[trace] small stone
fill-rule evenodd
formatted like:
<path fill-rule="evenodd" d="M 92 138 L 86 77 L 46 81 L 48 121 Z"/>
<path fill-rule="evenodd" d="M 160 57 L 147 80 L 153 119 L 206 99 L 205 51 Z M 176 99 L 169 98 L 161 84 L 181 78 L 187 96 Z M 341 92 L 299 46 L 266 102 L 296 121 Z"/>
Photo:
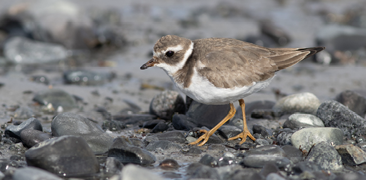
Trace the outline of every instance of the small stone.
<path fill-rule="evenodd" d="M 342 165 L 342 160 L 340 156 L 336 150 L 332 145 L 328 143 L 323 141 L 318 143 L 313 147 L 312 148 L 310 152 L 306 158 L 306 161 L 314 162 L 315 163 L 325 170 L 339 170 L 344 167 Z"/>
<path fill-rule="evenodd" d="M 166 125 L 166 122 L 160 122 L 152 129 L 151 133 L 154 133 L 163 132 L 167 130 L 168 130 L 169 127 L 167 123 Z"/>
<path fill-rule="evenodd" d="M 120 161 L 113 157 L 107 157 L 106 162 L 105 168 L 105 172 L 115 174 L 120 173 L 123 167 L 123 165 Z"/>
<path fill-rule="evenodd" d="M 24 179 L 33 180 L 39 180 L 43 179 L 54 180 L 63 180 L 63 179 L 54 174 L 51 173 L 47 171 L 43 170 L 39 168 L 31 167 L 23 167 L 25 168 L 20 168 L 15 171 L 13 175 L 13 180 L 26 180 Z"/>
<path fill-rule="evenodd" d="M 222 125 L 218 130 L 219 134 L 225 138 L 226 139 L 237 136 L 239 134 L 242 132 L 242 129 L 239 128 L 235 126 L 229 125 Z"/>
<path fill-rule="evenodd" d="M 172 159 L 167 159 L 163 160 L 161 163 L 160 161 L 159 167 L 165 170 L 177 170 L 179 167 L 179 165 L 176 160 Z"/>
<path fill-rule="evenodd" d="M 35 145 L 44 141 L 52 138 L 52 135 L 50 134 L 45 133 L 41 131 L 33 129 L 26 129 L 22 131 L 21 130 L 21 135 L 20 137 L 22 142 L 25 147 L 29 147 L 29 148 Z"/>
<path fill-rule="evenodd" d="M 168 132 L 158 133 L 153 135 L 153 136 L 158 138 L 160 140 L 167 140 L 177 143 L 182 143 L 182 144 L 186 143 L 185 135 L 184 133 L 186 132 L 182 131 L 166 131 Z"/>
<path fill-rule="evenodd" d="M 266 178 L 266 180 L 285 180 L 285 178 L 276 173 L 270 173 Z"/>
<path fill-rule="evenodd" d="M 297 131 L 293 130 L 292 130 L 288 128 L 287 128 L 285 129 L 284 129 L 280 132 L 277 134 L 277 138 L 276 139 L 279 145 L 292 145 L 292 143 L 291 139 L 292 135 Z"/>
<path fill-rule="evenodd" d="M 274 163 L 279 167 L 284 167 L 291 162 L 290 161 L 286 156 L 286 154 L 280 147 L 273 145 L 266 145 L 258 148 L 252 149 L 250 149 L 247 153 L 246 151 L 245 157 L 243 161 L 243 164 L 248 167 L 261 168 L 266 164 L 270 163 Z"/>
<path fill-rule="evenodd" d="M 87 85 L 91 86 L 96 85 L 101 85 L 113 79 L 115 75 L 111 73 L 99 73 L 87 70 L 67 70 L 69 71 L 65 71 L 63 75 L 63 79 L 65 84 Z"/>
<path fill-rule="evenodd" d="M 297 112 L 309 114 L 316 114 L 316 112 L 321 103 L 320 102 L 318 98 L 313 94 L 311 93 L 306 92 L 304 93 L 300 93 L 291 95 L 284 97 L 277 101 L 277 102 L 272 109 L 273 109 L 278 116 L 280 116 L 284 114 L 292 114 Z"/>
<path fill-rule="evenodd" d="M 329 143 L 333 145 L 341 145 L 343 142 L 343 133 L 340 129 L 336 128 L 327 127 L 324 127 L 320 128 L 305 128 L 298 131 L 294 133 L 291 137 L 291 141 L 294 147 L 304 150 L 309 151 L 311 147 L 315 144 L 315 145 L 321 142 L 325 142 Z"/>
<path fill-rule="evenodd" d="M 357 114 L 363 117 L 366 113 L 366 98 L 355 92 L 353 91 L 347 90 L 342 92 L 334 99 L 338 102 L 349 108 L 351 110 Z"/>
<path fill-rule="evenodd" d="M 347 107 L 336 101 L 327 101 L 325 102 L 324 102 L 320 105 L 316 116 L 321 119 L 326 127 L 333 127 L 340 128 L 344 133 L 344 135 L 350 138 L 353 136 L 366 136 L 366 120 L 361 117 Z"/>
<path fill-rule="evenodd" d="M 303 155 L 301 151 L 297 148 L 293 146 L 289 145 L 286 145 L 282 147 L 282 148 L 286 154 L 286 155 L 292 162 L 296 164 L 297 163 L 303 160 Z"/>
<path fill-rule="evenodd" d="M 34 96 L 32 100 L 44 106 L 48 106 L 50 104 L 52 105 L 54 109 L 53 111 L 57 110 L 59 107 L 63 108 L 64 111 L 67 111 L 77 107 L 76 101 L 74 97 L 66 92 L 62 90 L 58 89 L 47 89 L 49 90 L 39 92 Z"/>
<path fill-rule="evenodd" d="M 203 178 L 210 179 L 220 179 L 220 177 L 218 171 L 214 168 L 213 168 L 206 166 L 202 166 L 194 171 L 190 177 L 190 179 L 205 179 Z"/>
<path fill-rule="evenodd" d="M 31 118 L 35 115 L 33 111 L 30 107 L 26 106 L 21 106 L 14 112 L 14 116 L 12 116 L 16 119 L 27 119 Z"/>
<path fill-rule="evenodd" d="M 122 170 L 119 178 L 117 179 L 126 180 L 151 180 L 149 179 L 156 180 L 163 180 L 163 178 L 157 174 L 146 168 L 141 167 L 131 164 L 127 164 Z"/>
<path fill-rule="evenodd" d="M 199 163 L 212 167 L 214 167 L 218 166 L 218 160 L 212 156 L 208 154 L 206 154 L 200 159 Z"/>
<path fill-rule="evenodd" d="M 26 129 L 32 129 L 36 130 L 43 131 L 42 126 L 39 120 L 34 118 L 31 118 L 23 122 L 19 125 L 15 126 L 16 125 L 10 125 L 7 127 L 6 128 L 4 133 L 5 137 L 12 137 L 16 138 L 20 140 L 21 138 L 21 132 Z"/>
<path fill-rule="evenodd" d="M 345 164 L 353 166 L 361 164 L 366 162 L 366 153 L 360 148 L 351 144 L 346 144 L 344 145 L 339 145 L 335 146 L 335 148 L 340 155 L 344 164 Z"/>
<path fill-rule="evenodd" d="M 279 168 L 274 164 L 272 163 L 268 163 L 270 164 L 265 164 L 261 171 L 260 172 L 261 175 L 265 177 L 266 177 L 270 174 L 272 173 L 276 173 L 279 172 Z"/>
<path fill-rule="evenodd" d="M 30 81 L 36 82 L 37 83 L 41 83 L 47 85 L 49 84 L 49 80 L 48 77 L 47 77 L 43 75 L 35 75 L 30 77 Z"/>
<path fill-rule="evenodd" d="M 172 120 L 172 117 L 175 113 L 184 114 L 186 109 L 185 108 L 185 103 L 182 97 L 178 92 L 174 91 L 166 90 L 155 96 L 152 100 L 150 104 L 150 113 L 159 117 L 166 120 Z"/>
<path fill-rule="evenodd" d="M 253 129 L 254 133 L 257 133 L 262 135 L 262 136 L 266 138 L 269 137 L 273 135 L 273 131 L 270 129 L 268 129 L 260 125 L 253 125 Z"/>
<path fill-rule="evenodd" d="M 337 177 L 333 180 L 366 180 L 366 175 L 364 175 L 357 173 L 344 173 L 337 175 Z"/>
<path fill-rule="evenodd" d="M 174 128 L 174 129 L 179 130 L 188 130 L 186 131 L 193 129 L 193 128 L 198 126 L 194 121 L 192 118 L 185 116 L 187 115 L 181 114 L 174 114 L 172 120 L 172 124 Z"/>
<path fill-rule="evenodd" d="M 191 119 L 195 121 L 193 123 L 200 127 L 204 126 L 208 128 L 212 128 L 222 121 L 228 113 L 230 109 L 230 108 L 229 104 L 221 105 L 208 105 L 193 101 L 190 106 L 187 112 L 186 111 L 186 116 L 191 118 Z"/>
<path fill-rule="evenodd" d="M 283 123 L 283 128 L 287 128 L 296 129 L 307 127 L 324 127 L 324 124 L 321 119 L 320 119 L 313 115 L 309 114 L 293 114 L 287 118 L 289 119 Z"/>
<path fill-rule="evenodd" d="M 163 150 L 180 151 L 182 148 L 181 146 L 177 144 L 167 140 L 158 140 L 160 141 L 151 142 L 147 145 L 146 150 L 150 151 L 154 151 L 158 148 L 161 148 Z"/>

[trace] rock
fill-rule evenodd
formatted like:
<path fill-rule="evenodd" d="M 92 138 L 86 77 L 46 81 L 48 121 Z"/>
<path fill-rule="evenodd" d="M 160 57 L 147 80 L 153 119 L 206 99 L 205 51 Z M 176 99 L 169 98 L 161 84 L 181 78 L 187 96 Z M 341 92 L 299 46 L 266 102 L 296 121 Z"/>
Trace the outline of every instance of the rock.
<path fill-rule="evenodd" d="M 224 179 L 239 180 L 254 179 L 260 180 L 264 180 L 264 177 L 263 177 L 255 170 L 251 168 L 247 168 L 245 169 L 240 169 L 232 171 L 228 176 L 223 178 Z"/>
<path fill-rule="evenodd" d="M 32 76 L 31 76 L 29 80 L 34 82 L 43 84 L 47 85 L 49 84 L 49 80 L 48 77 L 47 77 L 43 75 L 34 75 Z"/>
<path fill-rule="evenodd" d="M 174 114 L 172 120 L 172 124 L 174 128 L 174 129 L 179 130 L 189 130 L 193 129 L 193 128 L 198 126 L 195 122 L 195 120 L 183 114 Z"/>
<path fill-rule="evenodd" d="M 150 113 L 159 117 L 166 120 L 172 120 L 172 116 L 176 113 L 183 114 L 185 113 L 185 103 L 183 99 L 179 93 L 175 91 L 166 90 L 155 96 L 152 100 L 150 104 Z"/>
<path fill-rule="evenodd" d="M 99 73 L 87 70 L 67 70 L 69 71 L 65 71 L 63 75 L 63 79 L 65 84 L 87 85 L 91 86 L 100 85 L 101 85 L 112 80 L 113 79 L 115 75 L 112 73 Z"/>
<path fill-rule="evenodd" d="M 321 171 L 322 169 L 323 168 L 319 165 L 313 162 L 309 161 L 301 161 L 301 162 L 294 164 L 291 169 L 291 173 L 298 175 L 302 174 L 304 172 L 312 172 Z"/>
<path fill-rule="evenodd" d="M 225 125 L 223 125 L 219 128 L 217 132 L 226 139 L 236 136 L 242 132 L 242 129 L 238 128 L 237 126 L 227 125 L 223 124 Z"/>
<path fill-rule="evenodd" d="M 278 173 L 279 171 L 278 167 L 274 164 L 272 163 L 268 163 L 270 164 L 265 164 L 261 171 L 260 172 L 261 175 L 265 177 L 267 177 L 269 174 L 274 173 Z"/>
<path fill-rule="evenodd" d="M 200 163 L 204 165 L 211 166 L 209 167 L 214 167 L 218 166 L 218 160 L 214 157 L 208 154 L 206 154 L 203 156 L 202 157 L 199 162 Z"/>
<path fill-rule="evenodd" d="M 279 145 L 292 145 L 292 143 L 291 139 L 292 135 L 297 131 L 293 130 L 292 130 L 288 128 L 284 129 L 282 129 L 281 132 L 278 133 L 276 137 L 277 137 L 276 139 Z"/>
<path fill-rule="evenodd" d="M 269 137 L 273 135 L 273 131 L 270 129 L 268 129 L 260 125 L 253 125 L 253 129 L 254 133 L 256 133 L 260 134 L 264 137 Z"/>
<path fill-rule="evenodd" d="M 18 126 L 12 125 L 7 126 L 4 133 L 5 137 L 11 137 L 15 138 L 19 140 L 21 139 L 21 132 L 26 129 L 32 129 L 36 130 L 43 131 L 42 125 L 41 124 L 39 120 L 34 118 L 31 118 L 23 122 L 19 125 Z"/>
<path fill-rule="evenodd" d="M 177 144 L 167 140 L 161 140 L 159 141 L 151 142 L 151 143 L 147 145 L 146 150 L 150 151 L 154 151 L 158 148 L 161 148 L 163 150 L 180 151 L 182 148 L 181 146 Z"/>
<path fill-rule="evenodd" d="M 32 129 L 26 129 L 22 131 L 20 137 L 22 142 L 25 147 L 29 147 L 29 148 L 39 143 L 49 139 L 52 138 L 52 135 L 48 134 L 38 130 Z"/>
<path fill-rule="evenodd" d="M 298 129 L 308 127 L 324 127 L 324 123 L 320 119 L 313 115 L 309 114 L 292 114 L 292 115 L 288 117 L 287 121 L 284 122 L 283 127 L 284 128 Z"/>
<path fill-rule="evenodd" d="M 266 178 L 266 180 L 285 180 L 285 178 L 280 175 L 276 173 L 270 173 Z"/>
<path fill-rule="evenodd" d="M 357 173 L 344 173 L 337 175 L 337 177 L 333 180 L 366 180 L 366 175 L 364 175 Z"/>
<path fill-rule="evenodd" d="M 336 101 L 328 101 L 324 102 L 320 105 L 318 110 L 316 116 L 321 119 L 326 127 L 333 127 L 340 128 L 344 133 L 344 135 L 349 137 L 349 138 L 353 136 L 366 136 L 366 120 L 361 117 L 349 109 L 347 107 Z"/>
<path fill-rule="evenodd" d="M 343 133 L 340 129 L 336 128 L 327 127 L 323 127 L 321 128 L 305 128 L 298 131 L 294 133 L 291 137 L 291 141 L 294 147 L 304 150 L 309 151 L 312 146 L 321 142 L 326 142 L 335 145 L 341 145 L 343 142 Z"/>
<path fill-rule="evenodd" d="M 106 152 L 112 144 L 113 139 L 110 135 L 106 133 L 97 125 L 93 122 L 86 118 L 76 114 L 70 112 L 66 112 L 57 115 L 52 121 L 51 125 L 51 129 L 53 136 L 74 135 L 82 137 L 88 144 L 93 151 L 98 154 Z"/>
<path fill-rule="evenodd" d="M 246 117 L 251 117 L 254 110 L 272 109 L 272 108 L 275 104 L 275 102 L 266 100 L 261 100 L 263 101 L 256 101 L 248 103 L 245 103 L 245 113 Z M 242 110 L 240 106 L 236 109 L 236 113 L 233 119 L 234 119 L 238 118 L 243 119 Z"/>
<path fill-rule="evenodd" d="M 210 179 L 220 179 L 220 177 L 218 171 L 214 168 L 213 168 L 206 166 L 201 166 L 201 167 L 196 169 L 192 174 L 190 177 L 190 179 L 203 179 L 205 178 Z"/>
<path fill-rule="evenodd" d="M 366 162 L 366 153 L 360 148 L 351 144 L 347 144 L 343 145 L 339 145 L 335 146 L 335 148 L 340 155 L 344 164 L 352 166 L 359 165 Z"/>
<path fill-rule="evenodd" d="M 160 122 L 157 124 L 156 125 L 152 130 L 151 133 L 154 133 L 163 132 L 169 129 L 168 123 L 167 125 L 166 122 Z"/>
<path fill-rule="evenodd" d="M 34 117 L 35 115 L 33 111 L 30 107 L 26 106 L 20 106 L 14 113 L 13 117 L 15 118 L 13 119 L 28 119 Z"/>
<path fill-rule="evenodd" d="M 127 164 L 122 170 L 119 178 L 117 179 L 122 180 L 151 180 L 149 179 L 158 180 L 162 180 L 164 179 L 157 174 L 152 172 L 151 170 L 141 167 L 131 164 Z"/>
<path fill-rule="evenodd" d="M 106 161 L 105 170 L 106 173 L 116 174 L 120 172 L 121 172 L 122 168 L 123 168 L 123 164 L 120 161 L 113 157 L 107 157 Z"/>
<path fill-rule="evenodd" d="M 166 131 L 168 132 L 158 133 L 153 135 L 153 136 L 158 138 L 160 140 L 167 140 L 177 143 L 182 143 L 182 144 L 186 143 L 185 135 L 184 133 L 186 132 L 182 131 Z"/>
<path fill-rule="evenodd" d="M 4 54 L 7 59 L 12 63 L 17 64 L 40 64 L 52 62 L 57 62 L 64 59 L 68 57 L 68 54 L 65 48 L 59 45 L 31 40 L 23 37 L 12 37 L 5 43 L 4 48 Z"/>
<path fill-rule="evenodd" d="M 349 108 L 351 110 L 362 117 L 366 114 L 366 98 L 355 92 L 353 91 L 347 90 L 342 92 L 334 99 L 338 102 Z"/>
<path fill-rule="evenodd" d="M 67 111 L 78 107 L 76 103 L 76 101 L 73 96 L 62 90 L 58 89 L 50 89 L 43 91 L 39 92 L 34 96 L 32 100 L 42 105 L 47 106 L 50 104 L 53 106 L 53 112 L 61 108 L 65 111 Z"/>
<path fill-rule="evenodd" d="M 39 180 L 43 179 L 54 180 L 61 180 L 63 179 L 49 172 L 38 168 L 32 167 L 23 167 L 25 168 L 20 168 L 15 171 L 13 175 L 13 180 L 26 180 L 24 179 L 33 180 Z"/>
<path fill-rule="evenodd" d="M 243 164 L 248 167 L 261 168 L 265 165 L 269 163 L 274 163 L 279 167 L 285 167 L 288 163 L 289 165 L 290 161 L 286 156 L 285 152 L 279 147 L 274 145 L 266 145 L 253 149 L 252 149 L 247 152 L 246 151 L 245 157 L 243 161 Z"/>
<path fill-rule="evenodd" d="M 272 109 L 273 109 L 278 116 L 280 116 L 284 114 L 292 114 L 297 112 L 315 115 L 318 108 L 320 104 L 321 104 L 319 100 L 314 94 L 307 92 L 303 93 L 300 93 L 287 96 L 282 98 L 276 102 Z"/>
<path fill-rule="evenodd" d="M 303 155 L 301 151 L 297 148 L 293 146 L 289 145 L 284 145 L 282 148 L 286 154 L 286 155 L 295 165 L 298 161 L 299 162 L 303 160 Z"/>
<path fill-rule="evenodd" d="M 237 164 L 239 163 L 236 158 L 232 153 L 228 152 L 224 153 L 222 157 L 218 158 L 218 166 L 221 167 L 231 165 Z"/>
<path fill-rule="evenodd" d="M 339 170 L 344 167 L 342 165 L 342 160 L 340 156 L 334 147 L 328 143 L 323 141 L 318 143 L 313 147 L 312 148 L 310 152 L 306 158 L 306 161 L 314 162 L 315 163 L 325 170 Z"/>
<path fill-rule="evenodd" d="M 197 124 L 198 128 L 204 126 L 208 128 L 212 128 L 217 125 L 220 121 L 224 119 L 228 113 L 230 109 L 230 108 L 229 104 L 223 105 L 208 105 L 193 101 L 190 106 L 187 112 L 186 111 L 186 116 L 187 116 L 194 120 L 194 124 Z"/>
<path fill-rule="evenodd" d="M 108 157 L 113 157 L 120 161 L 120 162 L 124 164 L 128 164 L 130 163 L 132 164 L 149 165 L 153 164 L 156 160 L 155 156 L 153 155 L 149 152 L 145 150 L 138 147 L 136 147 L 132 145 L 130 140 L 120 137 L 119 137 L 114 140 L 112 145 L 108 151 Z"/>
<path fill-rule="evenodd" d="M 32 166 L 37 167 L 62 176 L 73 176 L 88 175 L 95 174 L 99 172 L 99 164 L 94 154 L 83 138 L 75 136 L 67 136 L 69 135 L 51 139 L 38 144 L 38 145 L 31 148 L 25 152 L 26 161 L 28 166 Z"/>
<path fill-rule="evenodd" d="M 180 167 L 177 161 L 173 159 L 167 159 L 163 160 L 161 163 L 160 161 L 159 167 L 165 170 L 176 170 Z"/>

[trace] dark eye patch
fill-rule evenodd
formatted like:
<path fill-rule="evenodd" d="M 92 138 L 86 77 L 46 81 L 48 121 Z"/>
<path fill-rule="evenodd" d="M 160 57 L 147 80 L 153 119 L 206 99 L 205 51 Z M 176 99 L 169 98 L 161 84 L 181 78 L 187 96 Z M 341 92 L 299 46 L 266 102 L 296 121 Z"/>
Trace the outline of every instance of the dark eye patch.
<path fill-rule="evenodd" d="M 172 51 L 168 51 L 164 54 L 168 57 L 170 57 L 174 55 L 174 52 Z"/>

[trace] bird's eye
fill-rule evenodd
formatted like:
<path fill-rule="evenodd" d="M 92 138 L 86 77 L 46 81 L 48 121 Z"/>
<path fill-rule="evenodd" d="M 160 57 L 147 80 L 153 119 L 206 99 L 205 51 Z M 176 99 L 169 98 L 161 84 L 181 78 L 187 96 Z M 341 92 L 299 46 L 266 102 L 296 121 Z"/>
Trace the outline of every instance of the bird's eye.
<path fill-rule="evenodd" d="M 167 51 L 165 55 L 168 57 L 169 57 L 173 56 L 174 52 L 172 51 Z"/>

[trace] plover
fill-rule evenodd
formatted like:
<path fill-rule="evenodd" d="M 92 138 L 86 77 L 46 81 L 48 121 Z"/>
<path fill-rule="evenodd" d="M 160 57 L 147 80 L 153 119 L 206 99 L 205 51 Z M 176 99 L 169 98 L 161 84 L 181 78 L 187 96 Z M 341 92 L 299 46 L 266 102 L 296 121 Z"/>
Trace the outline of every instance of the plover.
<path fill-rule="evenodd" d="M 242 109 L 243 119 L 243 132 L 236 136 L 228 139 L 231 140 L 242 138 L 240 144 L 244 143 L 248 135 L 252 140 L 256 140 L 249 131 L 247 126 L 245 112 L 245 104 L 243 98 L 260 90 L 268 86 L 277 71 L 284 69 L 297 63 L 302 60 L 322 51 L 325 47 L 299 48 L 267 48 L 250 43 L 234 39 L 224 38 L 212 38 L 192 40 L 174 35 L 168 35 L 159 39 L 154 46 L 153 53 L 153 58 L 139 68 L 143 70 L 154 66 L 159 67 L 166 72 L 178 89 L 194 100 L 201 103 L 212 105 L 230 104 L 230 110 L 227 116 L 211 130 L 199 130 L 204 134 L 195 141 L 189 144 L 196 144 L 200 142 L 199 146 L 204 145 L 215 131 L 234 116 L 236 111 L 232 102 L 238 101 Z"/>

